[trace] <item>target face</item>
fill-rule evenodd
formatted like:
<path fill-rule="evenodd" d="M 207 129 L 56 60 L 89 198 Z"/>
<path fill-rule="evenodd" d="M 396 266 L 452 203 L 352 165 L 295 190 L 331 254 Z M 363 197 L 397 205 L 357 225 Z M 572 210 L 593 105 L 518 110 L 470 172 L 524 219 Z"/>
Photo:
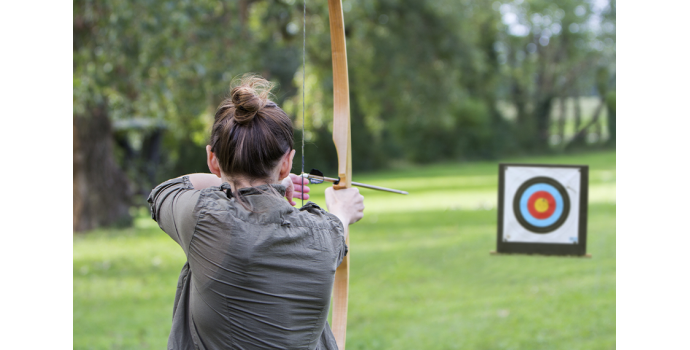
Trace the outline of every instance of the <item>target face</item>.
<path fill-rule="evenodd" d="M 552 178 L 540 176 L 542 177 L 536 177 L 524 182 L 518 189 L 514 197 L 513 204 L 513 210 L 519 223 L 528 230 L 537 233 L 543 234 L 551 232 L 561 227 L 568 217 L 570 210 L 570 199 L 567 192 L 563 186 Z"/>
<path fill-rule="evenodd" d="M 507 164 L 499 164 L 499 202 L 497 251 L 502 252 L 577 255 L 585 255 L 587 198 L 588 184 L 588 166 L 570 165 Z"/>

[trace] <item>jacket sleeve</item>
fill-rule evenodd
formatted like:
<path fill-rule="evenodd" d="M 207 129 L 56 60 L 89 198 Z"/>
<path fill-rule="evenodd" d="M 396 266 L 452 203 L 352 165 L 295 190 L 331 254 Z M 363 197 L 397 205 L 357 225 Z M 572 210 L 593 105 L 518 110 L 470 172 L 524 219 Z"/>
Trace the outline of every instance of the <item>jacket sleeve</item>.
<path fill-rule="evenodd" d="M 194 211 L 200 195 L 200 191 L 193 188 L 188 176 L 167 180 L 152 190 L 147 200 L 150 206 L 152 219 L 158 223 L 159 227 L 181 246 L 187 254 L 189 244 L 193 235 L 196 222 Z"/>
<path fill-rule="evenodd" d="M 340 265 L 347 254 L 349 249 L 345 241 L 344 226 L 341 220 L 336 216 L 319 207 L 318 205 L 310 201 L 299 210 L 305 210 L 314 215 L 316 215 L 326 220 L 330 228 L 329 233 L 333 251 L 336 255 L 336 267 Z"/>
<path fill-rule="evenodd" d="M 348 252 L 349 248 L 346 243 L 345 239 L 344 230 L 344 226 L 341 220 L 336 216 L 324 210 L 324 214 L 328 217 L 329 223 L 331 224 L 332 230 L 331 228 L 332 241 L 334 245 L 334 250 L 337 255 L 337 259 L 336 266 L 339 266 L 341 264 Z"/>

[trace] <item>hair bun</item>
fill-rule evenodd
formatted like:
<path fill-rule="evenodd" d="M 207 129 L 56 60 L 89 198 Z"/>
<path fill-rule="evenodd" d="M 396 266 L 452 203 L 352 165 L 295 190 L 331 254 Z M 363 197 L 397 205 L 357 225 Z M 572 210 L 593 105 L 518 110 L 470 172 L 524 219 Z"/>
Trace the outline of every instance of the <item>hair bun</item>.
<path fill-rule="evenodd" d="M 241 86 L 233 88 L 232 92 L 232 101 L 235 106 L 235 119 L 238 123 L 245 124 L 251 121 L 256 116 L 257 112 L 261 109 L 263 104 L 260 98 L 256 94 L 254 90 L 246 86 Z"/>
<path fill-rule="evenodd" d="M 240 82 L 238 86 L 234 87 L 231 91 L 231 100 L 235 107 L 235 111 L 234 116 L 237 123 L 244 125 L 252 121 L 259 111 L 267 105 L 269 93 L 273 86 L 270 82 L 260 77 L 252 75 L 245 75 Z"/>

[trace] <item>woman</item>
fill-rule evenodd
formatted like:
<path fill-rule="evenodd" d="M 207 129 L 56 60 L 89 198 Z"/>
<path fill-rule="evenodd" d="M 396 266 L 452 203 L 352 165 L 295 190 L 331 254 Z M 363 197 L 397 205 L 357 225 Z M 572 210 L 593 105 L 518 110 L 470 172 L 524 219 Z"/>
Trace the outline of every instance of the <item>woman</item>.
<path fill-rule="evenodd" d="M 153 218 L 165 232 L 181 246 L 188 259 L 179 276 L 173 311 L 173 322 L 167 349 L 337 349 L 334 338 L 326 321 L 335 271 L 346 254 L 344 227 L 361 219 L 363 215 L 363 198 L 355 188 L 336 191 L 329 187 L 326 191 L 327 212 L 310 202 L 300 209 L 293 208 L 293 198 L 308 198 L 307 180 L 290 173 L 294 156 L 292 123 L 286 113 L 268 98 L 271 86 L 266 80 L 256 77 L 248 77 L 231 90 L 231 96 L 222 102 L 216 113 L 210 143 L 206 148 L 208 166 L 212 174 L 193 174 L 170 180 L 156 187 L 148 198 Z"/>

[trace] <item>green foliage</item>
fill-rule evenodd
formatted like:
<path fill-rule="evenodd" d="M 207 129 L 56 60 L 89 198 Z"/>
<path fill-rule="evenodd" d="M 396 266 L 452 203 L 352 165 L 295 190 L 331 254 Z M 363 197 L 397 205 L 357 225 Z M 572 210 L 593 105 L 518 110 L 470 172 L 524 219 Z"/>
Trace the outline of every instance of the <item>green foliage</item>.
<path fill-rule="evenodd" d="M 587 94 L 606 85 L 606 77 L 615 77 L 615 2 L 605 8 L 585 0 L 550 1 L 542 0 L 508 1 L 482 1 L 352 0 L 343 2 L 347 41 L 351 104 L 353 161 L 355 171 L 383 168 L 399 163 L 427 163 L 445 160 L 488 159 L 519 153 L 549 151 L 550 115 L 555 97 Z M 327 2 L 308 2 L 306 17 L 306 67 L 302 70 L 302 1 L 268 0 L 231 2 L 146 0 L 97 2 L 82 0 L 74 2 L 74 115 L 88 115 L 90 106 L 104 104 L 113 121 L 154 120 L 148 123 L 116 123 L 120 144 L 128 143 L 136 154 L 145 154 L 147 142 L 154 130 L 163 129 L 162 160 L 156 171 L 156 180 L 139 186 L 144 190 L 167 178 L 190 172 L 206 171 L 203 151 L 215 108 L 226 94 L 232 77 L 254 71 L 279 84 L 274 98 L 293 118 L 298 146 L 304 129 L 306 169 L 314 167 L 333 174 L 337 157 L 332 142 L 332 73 Z M 508 118 L 497 106 L 502 101 L 515 107 L 516 118 Z M 140 178 L 144 164 L 130 172 L 132 178 Z"/>
<path fill-rule="evenodd" d="M 89 115 L 89 106 L 105 103 L 109 115 L 125 142 L 136 151 L 141 152 L 144 146 L 141 140 L 157 129 L 164 127 L 164 157 L 158 180 L 168 179 L 176 171 L 205 171 L 203 147 L 207 140 L 215 108 L 229 91 L 229 84 L 234 77 L 247 72 L 259 72 L 269 79 L 279 82 L 290 82 L 299 62 L 295 46 L 285 44 L 295 36 L 284 31 L 286 16 L 293 9 L 282 3 L 262 9 L 257 6 L 248 9 L 235 2 L 197 1 L 118 1 L 98 2 L 82 0 L 74 2 L 74 115 Z M 264 57 L 283 57 L 279 62 Z M 132 177 L 142 175 L 134 171 Z"/>
<path fill-rule="evenodd" d="M 590 259 L 529 256 L 489 256 L 489 251 L 495 249 L 497 162 L 451 163 L 367 174 L 357 179 L 364 182 L 408 190 L 410 195 L 406 197 L 363 189 L 367 207 L 365 218 L 351 228 L 351 277 L 347 345 L 349 349 L 555 349 L 612 349 L 616 344 L 616 158 L 614 151 L 570 156 L 504 159 L 513 162 L 590 165 L 588 252 L 594 256 Z M 143 211 L 132 229 L 101 231 L 74 237 L 74 349 L 129 349 L 164 348 L 171 325 L 172 304 L 179 271 L 184 262 L 184 253 Z M 313 185 L 314 201 L 323 205 L 323 185 Z"/>

